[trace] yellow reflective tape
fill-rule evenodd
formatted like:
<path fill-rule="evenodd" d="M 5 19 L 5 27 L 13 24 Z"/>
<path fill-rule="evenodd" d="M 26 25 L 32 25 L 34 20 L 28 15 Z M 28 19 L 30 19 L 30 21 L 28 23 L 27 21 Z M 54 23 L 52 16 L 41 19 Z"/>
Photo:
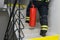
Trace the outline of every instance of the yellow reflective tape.
<path fill-rule="evenodd" d="M 47 25 L 43 25 L 40 27 L 44 27 L 48 28 L 48 26 Z"/>
<path fill-rule="evenodd" d="M 48 28 L 43 28 L 40 30 L 48 30 Z"/>
<path fill-rule="evenodd" d="M 29 21 L 31 19 L 25 19 Z"/>
<path fill-rule="evenodd" d="M 26 8 L 26 5 L 22 4 L 20 4 L 20 7 Z M 11 6 L 9 5 L 14 6 L 12 5 L 14 4 L 10 3 L 6 5 Z M 19 4 L 16 4 L 16 7 L 19 7 Z"/>
<path fill-rule="evenodd" d="M 31 17 L 27 17 L 25 18 L 29 18 Z"/>

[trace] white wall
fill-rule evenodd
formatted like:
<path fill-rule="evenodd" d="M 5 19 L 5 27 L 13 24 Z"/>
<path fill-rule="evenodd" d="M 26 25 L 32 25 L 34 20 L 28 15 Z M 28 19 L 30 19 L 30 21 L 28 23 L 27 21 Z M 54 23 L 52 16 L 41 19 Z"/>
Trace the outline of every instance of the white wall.
<path fill-rule="evenodd" d="M 4 0 L 0 0 L 0 8 L 2 8 L 4 4 Z"/>
<path fill-rule="evenodd" d="M 59 32 L 60 28 L 60 0 L 51 0 L 49 12 L 49 22 L 50 32 L 48 33 L 52 32 L 60 34 L 60 30 Z"/>

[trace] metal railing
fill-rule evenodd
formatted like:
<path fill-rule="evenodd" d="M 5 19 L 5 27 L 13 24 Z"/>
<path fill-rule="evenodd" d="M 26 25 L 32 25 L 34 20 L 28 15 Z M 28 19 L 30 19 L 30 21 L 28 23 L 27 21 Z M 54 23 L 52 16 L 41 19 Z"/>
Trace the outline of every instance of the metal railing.
<path fill-rule="evenodd" d="M 24 29 L 24 25 L 22 21 L 20 20 L 24 18 L 24 17 L 22 13 L 21 15 L 20 9 L 20 5 L 19 3 L 19 7 L 15 12 L 15 8 L 16 6 L 17 0 L 15 0 L 14 4 L 11 10 L 11 7 L 10 10 L 10 16 L 9 20 L 5 34 L 4 39 L 5 40 L 22 40 L 24 37 L 24 33 L 23 33 L 22 29 Z M 18 29 L 18 32 L 19 37 L 18 39 L 15 33 Z M 18 10 L 18 15 L 17 16 L 18 18 L 15 17 L 15 16 L 17 12 Z M 23 28 L 21 28 L 20 26 L 20 22 L 22 24 Z M 22 14 L 23 18 L 20 18 L 20 14 L 21 16 Z M 17 29 L 15 30 L 14 31 L 15 26 Z M 21 32 L 22 34 L 23 36 L 21 36 Z M 8 4 L 7 7 L 8 9 Z M 7 0 L 7 2 L 8 2 L 8 1 Z M 20 2 L 20 1 L 19 0 L 19 2 Z M 16 23 L 17 23 L 17 24 L 16 25 Z M 17 25 L 19 26 L 16 26 Z M 19 28 L 17 28 L 17 27 L 18 27 Z"/>

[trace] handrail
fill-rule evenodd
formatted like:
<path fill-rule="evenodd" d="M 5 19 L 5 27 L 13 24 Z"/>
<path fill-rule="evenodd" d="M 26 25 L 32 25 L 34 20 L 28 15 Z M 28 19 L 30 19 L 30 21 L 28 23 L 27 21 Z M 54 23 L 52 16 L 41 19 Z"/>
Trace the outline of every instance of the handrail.
<path fill-rule="evenodd" d="M 4 40 L 8 40 L 8 39 L 7 37 L 6 39 L 6 34 L 8 38 L 8 29 L 11 21 L 11 19 L 14 13 L 15 8 L 17 1 L 18 0 L 15 0 L 14 5 L 12 9 L 12 12 L 10 13 L 10 17 L 8 22 L 7 29 L 5 33 L 5 35 Z"/>
<path fill-rule="evenodd" d="M 20 4 L 19 2 L 19 6 L 17 10 L 15 10 L 16 5 L 17 1 L 18 0 L 15 0 L 15 2 L 13 6 L 12 10 L 12 12 L 10 8 L 10 16 L 9 21 L 7 27 L 7 31 L 6 29 L 4 40 L 9 40 L 9 36 L 9 35 L 13 35 L 11 36 L 10 37 L 14 39 L 12 40 L 15 40 L 13 36 L 14 36 L 14 33 L 16 36 L 15 32 L 18 30 L 18 34 L 19 32 L 18 36 L 19 34 L 19 38 L 16 39 L 21 40 L 23 40 L 24 36 L 24 34 L 22 30 L 23 28 L 24 30 L 24 25 L 22 21 L 20 20 L 25 18 L 23 14 L 21 14 L 20 10 L 23 10 L 25 8 L 21 9 L 20 8 Z M 19 28 L 20 29 L 14 30 L 15 25 L 16 21 L 18 24 L 19 26 L 18 25 Z M 19 14 L 18 12 L 18 20 L 17 18 L 15 21 L 15 16 L 18 10 Z M 13 34 L 12 34 L 8 31 L 10 31 L 13 30 Z M 24 18 L 20 18 L 20 13 L 23 17 Z M 22 29 L 20 26 L 20 22 L 23 27 Z M 20 33 L 22 32 L 23 38 Z M 11 22 L 12 17 L 13 19 Z M 18 23 L 17 20 L 19 21 Z M 6 37 L 7 35 L 7 39 Z M 19 1 L 20 3 L 20 0 Z M 8 7 L 8 6 L 7 5 L 7 7 Z M 10 7 L 11 7 L 11 6 L 10 5 Z M 10 27 L 10 25 L 11 25 L 11 26 Z M 11 39 L 10 38 L 10 40 L 11 40 Z"/>
<path fill-rule="evenodd" d="M 12 14 L 13 16 L 14 11 L 17 1 L 18 0 L 15 0 L 15 2 L 11 13 L 10 16 L 8 24 L 7 28 L 8 27 L 11 20 Z"/>

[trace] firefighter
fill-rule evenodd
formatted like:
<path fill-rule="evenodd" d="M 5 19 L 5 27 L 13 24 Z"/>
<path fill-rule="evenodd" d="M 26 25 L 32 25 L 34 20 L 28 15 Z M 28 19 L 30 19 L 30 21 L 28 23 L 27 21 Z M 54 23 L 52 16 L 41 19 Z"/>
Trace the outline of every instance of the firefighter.
<path fill-rule="evenodd" d="M 40 18 L 41 29 L 40 34 L 42 36 L 46 36 L 46 33 L 48 29 L 48 11 L 49 7 L 48 9 L 49 1 L 50 0 L 31 0 L 27 8 L 26 15 L 26 22 L 29 23 L 30 18 L 29 14 L 30 16 L 30 14 L 29 10 L 30 12 L 29 8 L 30 9 L 32 5 L 32 2 L 37 9 L 38 9 Z"/>

